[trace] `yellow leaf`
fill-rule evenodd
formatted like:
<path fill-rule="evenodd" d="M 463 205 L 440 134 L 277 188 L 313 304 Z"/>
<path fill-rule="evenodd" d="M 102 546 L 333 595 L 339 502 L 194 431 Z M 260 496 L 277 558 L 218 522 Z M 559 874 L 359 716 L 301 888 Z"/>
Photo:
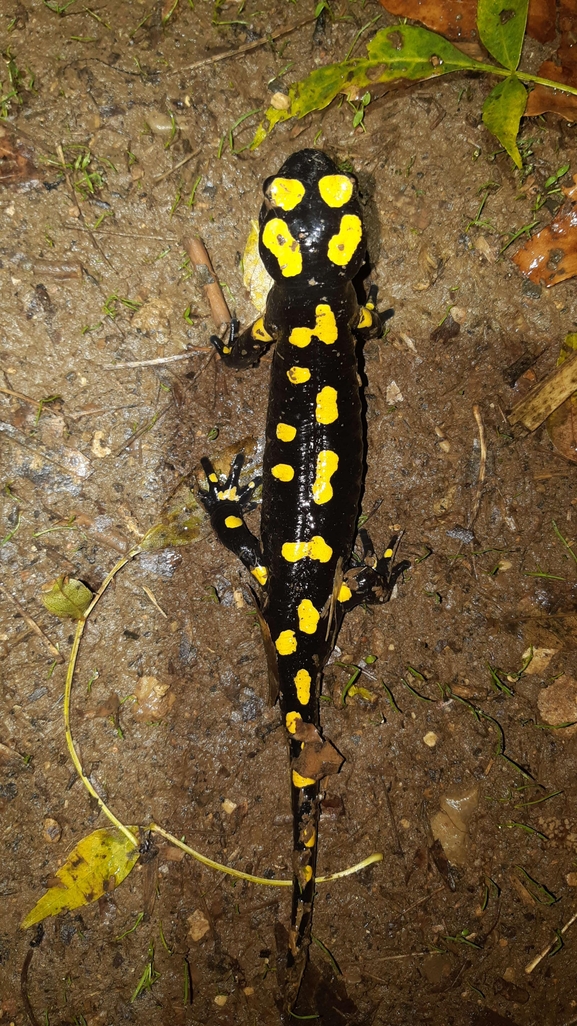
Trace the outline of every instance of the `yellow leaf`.
<path fill-rule="evenodd" d="M 93 595 L 89 588 L 77 579 L 61 576 L 46 586 L 44 593 L 41 597 L 44 605 L 50 613 L 64 619 L 69 618 L 77 620 L 81 620 L 92 599 Z"/>
<path fill-rule="evenodd" d="M 114 890 L 128 875 L 139 858 L 139 852 L 125 835 L 115 830 L 99 829 L 84 838 L 73 849 L 64 865 L 57 870 L 55 875 L 59 882 L 47 891 L 23 920 L 21 927 L 26 929 L 48 917 L 83 906 Z M 130 831 L 137 833 L 138 828 L 131 826 Z"/>

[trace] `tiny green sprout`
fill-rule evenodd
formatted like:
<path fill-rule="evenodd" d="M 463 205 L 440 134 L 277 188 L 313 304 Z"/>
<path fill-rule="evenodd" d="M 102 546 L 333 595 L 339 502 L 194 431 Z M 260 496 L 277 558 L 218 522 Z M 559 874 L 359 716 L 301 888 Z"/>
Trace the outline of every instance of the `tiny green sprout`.
<path fill-rule="evenodd" d="M 92 325 L 87 325 L 82 328 L 81 333 L 83 335 L 87 334 L 100 329 L 102 326 L 102 321 Z"/>
<path fill-rule="evenodd" d="M 133 926 L 128 929 L 120 935 L 115 938 L 115 942 L 119 942 L 127 936 L 136 930 L 144 918 L 144 912 L 139 912 L 136 920 Z"/>
<path fill-rule="evenodd" d="M 134 1003 L 141 993 L 146 990 L 150 990 L 160 977 L 160 973 L 155 969 L 154 962 L 154 944 L 151 942 L 149 946 L 148 955 L 148 961 L 135 989 L 131 998 L 131 1003 Z"/>
<path fill-rule="evenodd" d="M 552 523 L 553 529 L 556 536 L 561 542 L 573 560 L 577 563 L 577 554 L 572 547 L 573 543 L 568 542 L 566 538 L 562 534 L 559 529 L 555 521 L 553 519 Z"/>
<path fill-rule="evenodd" d="M 169 217 L 172 218 L 181 201 L 181 192 L 180 187 L 177 191 L 176 195 L 169 212 Z"/>
<path fill-rule="evenodd" d="M 84 7 L 85 12 L 89 14 L 92 17 L 106 29 L 111 31 L 111 25 L 107 23 L 104 19 L 99 16 L 97 12 L 87 7 Z"/>
<path fill-rule="evenodd" d="M 371 95 L 368 91 L 360 98 L 360 102 L 358 108 L 352 101 L 348 101 L 354 112 L 353 121 L 353 128 L 362 127 L 363 131 L 366 131 L 364 123 L 365 110 L 371 101 Z"/>
<path fill-rule="evenodd" d="M 190 209 L 194 206 L 196 194 L 199 184 L 203 176 L 199 175 L 198 176 L 193 184 L 188 200 L 186 202 L 186 206 Z"/>
<path fill-rule="evenodd" d="M 99 675 L 99 671 L 95 670 L 92 673 L 87 685 L 87 694 L 91 693 L 93 683 L 98 679 Z"/>
<path fill-rule="evenodd" d="M 487 662 L 487 667 L 490 673 L 492 687 L 496 692 L 504 694 L 510 697 L 515 693 L 505 684 L 495 669 Z"/>
<path fill-rule="evenodd" d="M 4 537 L 0 542 L 0 547 L 4 546 L 12 539 L 19 529 L 21 524 L 21 517 L 20 510 L 18 510 L 17 515 L 17 519 L 15 525 Z"/>
<path fill-rule="evenodd" d="M 174 0 L 168 12 L 162 16 L 162 25 L 166 25 L 172 16 L 178 5 L 179 0 Z"/>
<path fill-rule="evenodd" d="M 194 325 L 194 321 L 192 317 L 192 308 L 189 304 L 183 312 L 183 317 L 186 323 L 190 325 Z"/>
<path fill-rule="evenodd" d="M 539 224 L 539 220 L 535 220 L 523 226 L 517 231 L 510 233 L 510 237 L 503 247 L 499 250 L 499 257 L 519 238 L 524 235 L 528 237 L 535 226 Z"/>
<path fill-rule="evenodd" d="M 207 440 L 209 441 L 213 441 L 217 439 L 219 435 L 219 431 L 218 427 L 214 426 L 210 431 L 207 436 Z"/>
<path fill-rule="evenodd" d="M 63 398 L 59 395 L 52 395 L 54 396 L 49 396 L 40 400 L 38 406 L 38 410 L 34 421 L 34 425 L 37 425 L 42 415 L 45 406 Z"/>

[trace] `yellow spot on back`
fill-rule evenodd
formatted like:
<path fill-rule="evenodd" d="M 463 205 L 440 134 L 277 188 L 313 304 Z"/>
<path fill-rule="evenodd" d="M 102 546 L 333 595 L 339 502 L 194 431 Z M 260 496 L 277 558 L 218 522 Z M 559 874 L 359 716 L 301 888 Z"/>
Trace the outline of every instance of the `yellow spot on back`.
<path fill-rule="evenodd" d="M 272 341 L 272 337 L 266 330 L 264 326 L 264 320 L 262 316 L 253 324 L 251 332 L 253 338 L 265 342 Z"/>
<path fill-rule="evenodd" d="M 329 481 L 338 468 L 339 460 L 338 454 L 331 450 L 323 450 L 317 455 L 316 477 L 312 487 L 312 493 L 313 501 L 318 504 L 323 504 L 329 502 L 333 496 L 333 488 Z"/>
<path fill-rule="evenodd" d="M 293 366 L 287 372 L 288 379 L 294 384 L 301 384 L 306 382 L 310 379 L 311 375 L 310 369 Z"/>
<path fill-rule="evenodd" d="M 274 205 L 286 211 L 294 209 L 301 201 L 306 191 L 304 185 L 297 179 L 290 179 L 279 177 L 274 179 L 269 188 L 270 197 Z"/>
<path fill-rule="evenodd" d="M 281 463 L 276 465 L 271 468 L 271 474 L 276 478 L 284 482 L 290 482 L 294 477 L 294 469 L 291 465 Z"/>
<path fill-rule="evenodd" d="M 342 206 L 350 200 L 353 190 L 353 185 L 349 178 L 341 174 L 323 176 L 319 181 L 318 186 L 321 197 L 327 205 L 334 208 Z"/>
<path fill-rule="evenodd" d="M 327 253 L 330 261 L 340 266 L 347 266 L 362 239 L 362 224 L 360 219 L 357 215 L 345 214 L 341 219 L 339 232 L 330 238 Z"/>
<path fill-rule="evenodd" d="M 299 620 L 299 628 L 303 633 L 314 634 L 318 625 L 320 614 L 309 599 L 303 599 L 299 604 L 297 611 Z"/>
<path fill-rule="evenodd" d="M 280 269 L 284 277 L 294 277 L 302 272 L 302 257 L 298 241 L 294 239 L 286 222 L 278 218 L 273 218 L 266 223 L 261 235 L 263 244 L 278 260 Z"/>
<path fill-rule="evenodd" d="M 268 579 L 268 571 L 266 567 L 262 566 L 257 566 L 252 569 L 251 572 L 258 582 L 264 587 Z"/>
<path fill-rule="evenodd" d="M 293 426 L 281 422 L 277 424 L 276 431 L 276 436 L 280 441 L 289 442 L 293 441 L 298 430 Z"/>
<path fill-rule="evenodd" d="M 313 871 L 311 866 L 307 865 L 302 869 L 301 874 L 305 883 L 309 883 L 313 876 Z"/>
<path fill-rule="evenodd" d="M 303 348 L 309 345 L 313 336 L 317 337 L 321 341 L 327 344 L 332 344 L 338 339 L 338 330 L 335 317 L 331 307 L 327 304 L 317 304 L 315 311 L 315 324 L 313 328 L 301 327 L 297 327 L 292 330 L 289 338 L 289 342 L 298 347 Z"/>
<path fill-rule="evenodd" d="M 370 310 L 367 307 L 363 306 L 360 309 L 360 314 L 359 321 L 357 327 L 359 329 L 370 327 L 373 323 L 373 318 Z"/>
<path fill-rule="evenodd" d="M 299 713 L 295 711 L 289 711 L 286 715 L 285 720 L 285 724 L 288 732 L 292 734 L 296 733 L 297 726 L 298 722 L 302 719 Z"/>
<path fill-rule="evenodd" d="M 275 642 L 275 646 L 280 655 L 289 655 L 294 653 L 297 649 L 297 642 L 294 630 L 283 630 Z"/>
<path fill-rule="evenodd" d="M 225 518 L 225 526 L 228 528 L 235 528 L 242 527 L 243 523 L 242 519 L 236 516 L 229 516 Z"/>
<path fill-rule="evenodd" d="M 323 563 L 327 562 L 331 559 L 333 552 L 332 548 L 327 544 L 321 536 L 315 536 L 308 542 L 287 542 L 283 544 L 281 551 L 283 558 L 289 562 L 296 562 L 304 558 L 308 557 Z"/>
<path fill-rule="evenodd" d="M 301 776 L 296 770 L 292 770 L 292 781 L 295 787 L 300 788 L 304 788 L 311 785 L 315 784 L 317 782 L 313 778 L 309 778 Z M 312 875 L 312 871 L 311 867 L 307 866 L 304 871 L 305 873 L 307 869 L 310 871 L 310 875 L 308 878 L 309 880 Z"/>
<path fill-rule="evenodd" d="M 343 583 L 340 588 L 337 598 L 338 601 L 342 603 L 347 602 L 352 596 L 352 591 L 347 585 Z"/>
<path fill-rule="evenodd" d="M 384 553 L 384 558 L 390 559 L 393 555 L 393 549 L 389 548 L 387 548 Z"/>
<path fill-rule="evenodd" d="M 316 401 L 316 405 L 315 418 L 318 423 L 325 425 L 333 423 L 338 419 L 337 390 L 330 386 L 326 386 L 317 394 Z"/>
<path fill-rule="evenodd" d="M 311 674 L 305 669 L 299 669 L 294 678 L 295 688 L 296 686 L 297 699 L 302 706 L 306 706 L 310 702 L 311 684 Z"/>
<path fill-rule="evenodd" d="M 304 845 L 308 848 L 313 848 L 316 840 L 316 831 L 313 827 L 310 836 L 304 841 Z M 306 867 L 309 868 L 311 867 Z"/>

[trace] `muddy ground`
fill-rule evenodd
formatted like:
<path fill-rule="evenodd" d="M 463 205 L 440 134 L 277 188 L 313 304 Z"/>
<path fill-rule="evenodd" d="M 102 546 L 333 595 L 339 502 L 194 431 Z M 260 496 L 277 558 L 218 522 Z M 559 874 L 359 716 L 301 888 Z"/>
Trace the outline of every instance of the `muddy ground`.
<path fill-rule="evenodd" d="M 244 114 L 267 106 L 271 91 L 346 53 L 358 30 L 383 10 L 376 5 L 336 2 L 323 30 L 310 23 L 275 41 L 221 62 L 206 59 L 312 17 L 312 3 L 180 4 L 163 27 L 160 8 L 136 2 L 52 10 L 38 0 L 3 0 L 1 42 L 21 70 L 20 97 L 0 124 L 4 148 L 16 147 L 9 172 L 28 180 L 0 190 L 2 478 L 2 642 L 0 1023 L 45 1024 L 191 1023 L 257 1024 L 278 1022 L 275 924 L 289 922 L 289 892 L 237 882 L 200 865 L 160 839 L 119 889 L 93 904 L 46 921 L 43 939 L 19 926 L 77 841 L 107 822 L 76 777 L 64 740 L 64 668 L 49 643 L 67 659 L 75 625 L 52 617 L 41 605 L 41 588 L 60 574 L 82 579 L 95 591 L 118 559 L 183 499 L 185 483 L 200 458 L 264 433 L 270 357 L 249 373 L 228 372 L 205 348 L 213 327 L 203 290 L 185 262 L 182 239 L 201 233 L 242 322 L 254 317 L 238 264 L 250 221 L 259 211 L 261 182 L 295 149 L 313 144 L 355 167 L 366 200 L 372 259 L 389 333 L 363 347 L 368 460 L 363 506 L 373 538 L 384 545 L 399 525 L 404 532 L 401 555 L 413 563 L 389 606 L 349 614 L 324 681 L 324 731 L 347 759 L 340 774 L 327 779 L 318 871 L 329 874 L 380 851 L 385 860 L 356 875 L 318 888 L 311 968 L 297 1012 L 323 1023 L 557 1026 L 577 1022 L 576 926 L 556 935 L 576 912 L 575 739 L 571 728 L 543 729 L 544 721 L 571 722 L 575 707 L 575 562 L 552 525 L 571 543 L 577 514 L 573 466 L 555 453 L 544 429 L 528 437 L 509 429 L 506 414 L 520 395 L 554 366 L 563 336 L 577 329 L 577 286 L 571 280 L 548 291 L 525 281 L 502 248 L 511 233 L 535 219 L 548 224 L 554 203 L 532 212 L 539 186 L 564 163 L 577 173 L 575 130 L 552 114 L 523 124 L 524 175 L 520 175 L 479 121 L 488 80 L 457 75 L 389 94 L 369 105 L 362 130 L 347 103 L 281 128 L 254 153 L 247 149 L 259 115 L 228 131 Z M 144 554 L 124 568 L 88 623 L 75 680 L 72 733 L 93 785 L 126 824 L 157 823 L 217 860 L 261 876 L 289 877 L 291 836 L 285 744 L 276 709 L 268 707 L 265 662 L 244 572 L 203 525 L 194 544 Z M 341 700 L 354 664 L 371 655 L 378 658 L 357 681 L 367 692 Z M 109 365 L 178 355 L 187 350 L 191 358 L 159 365 L 109 369 Z M 460 331 L 431 334 L 454 304 Z M 153 985 L 132 998 L 154 950 Z M 525 380 L 509 368 L 526 353 L 533 364 Z M 536 68 L 542 55 L 529 43 L 523 62 Z M 481 225 L 472 225 L 489 182 Z M 486 469 L 481 472 L 481 430 L 486 437 Z M 540 652 L 522 674 L 530 645 Z M 526 972 L 548 944 L 552 952 Z"/>

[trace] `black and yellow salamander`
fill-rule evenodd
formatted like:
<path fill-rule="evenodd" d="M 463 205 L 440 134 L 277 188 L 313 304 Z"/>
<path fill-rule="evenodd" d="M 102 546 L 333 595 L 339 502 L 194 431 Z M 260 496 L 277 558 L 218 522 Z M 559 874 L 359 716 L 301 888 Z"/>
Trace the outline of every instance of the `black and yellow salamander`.
<path fill-rule="evenodd" d="M 404 563 L 393 569 L 395 539 L 380 560 L 365 554 L 365 562 L 352 559 L 362 482 L 364 441 L 356 346 L 357 337 L 377 337 L 382 333 L 372 291 L 365 306 L 360 307 L 352 280 L 365 262 L 366 244 L 355 178 L 339 169 L 323 151 L 305 149 L 290 156 L 275 175 L 266 180 L 259 224 L 259 254 L 274 283 L 267 298 L 266 313 L 240 335 L 234 321 L 228 339 L 211 338 L 226 365 L 238 368 L 252 366 L 272 343 L 276 343 L 272 365 L 263 467 L 260 542 L 247 528 L 243 514 L 252 507 L 256 480 L 241 486 L 242 452 L 234 459 L 228 480 L 220 480 L 208 458 L 201 461 L 209 487 L 200 494 L 220 541 L 241 559 L 259 585 L 261 618 L 269 671 L 276 685 L 289 747 L 294 832 L 292 917 L 287 960 L 286 1007 L 296 1000 L 309 946 L 315 879 L 321 777 L 337 770 L 342 760 L 330 743 L 321 738 L 319 715 L 320 680 L 345 611 L 362 602 L 386 602 Z"/>

